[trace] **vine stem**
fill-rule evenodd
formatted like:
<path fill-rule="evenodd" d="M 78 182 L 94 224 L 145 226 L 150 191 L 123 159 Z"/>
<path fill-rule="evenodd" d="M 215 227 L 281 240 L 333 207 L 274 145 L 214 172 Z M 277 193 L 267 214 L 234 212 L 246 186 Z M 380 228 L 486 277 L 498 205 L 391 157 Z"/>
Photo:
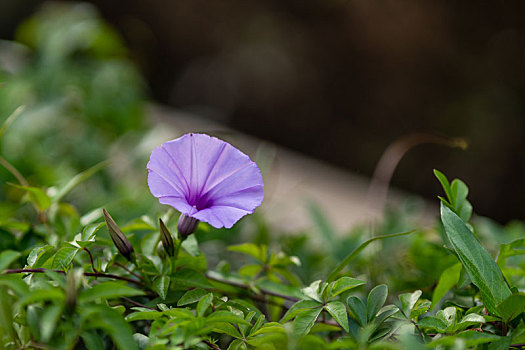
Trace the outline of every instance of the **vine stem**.
<path fill-rule="evenodd" d="M 113 274 L 104 273 L 100 272 L 92 272 L 94 273 L 87 272 L 83 272 L 84 276 L 95 277 L 102 277 L 116 279 L 126 281 L 142 287 L 145 287 L 141 282 L 133 279 Z M 4 274 L 30 273 L 44 273 L 47 271 L 52 271 L 58 273 L 65 274 L 65 272 L 61 270 L 50 270 L 42 268 L 37 268 L 33 269 L 11 269 L 5 270 Z"/>
<path fill-rule="evenodd" d="M 205 276 L 209 279 L 217 282 L 226 284 L 234 286 L 240 288 L 250 290 L 251 286 L 241 283 L 232 281 L 215 276 L 212 276 L 208 274 Z M 291 301 L 295 302 L 301 300 L 299 299 L 294 297 L 271 291 L 262 288 L 258 288 L 262 294 L 274 296 Z"/>
<path fill-rule="evenodd" d="M 221 350 L 218 346 L 214 344 L 207 340 L 203 340 L 204 343 L 210 348 L 216 350 Z"/>

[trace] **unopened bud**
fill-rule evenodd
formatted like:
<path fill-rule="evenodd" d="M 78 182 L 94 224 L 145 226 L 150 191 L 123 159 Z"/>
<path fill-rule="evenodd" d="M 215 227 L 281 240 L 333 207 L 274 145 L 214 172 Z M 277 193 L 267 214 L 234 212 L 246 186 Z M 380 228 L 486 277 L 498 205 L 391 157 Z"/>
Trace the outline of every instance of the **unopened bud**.
<path fill-rule="evenodd" d="M 177 229 L 181 239 L 184 239 L 195 231 L 198 225 L 199 221 L 199 220 L 189 216 L 185 214 L 181 214 L 181 215 L 178 222 Z"/>
<path fill-rule="evenodd" d="M 159 217 L 160 236 L 162 244 L 165 250 L 169 256 L 173 256 L 175 251 L 175 249 L 173 239 L 171 234 L 161 219 Z"/>
<path fill-rule="evenodd" d="M 131 244 L 127 238 L 122 232 L 117 225 L 108 212 L 103 208 L 103 212 L 108 230 L 109 233 L 112 240 L 120 253 L 130 261 L 131 255 L 134 251 L 134 250 Z"/>

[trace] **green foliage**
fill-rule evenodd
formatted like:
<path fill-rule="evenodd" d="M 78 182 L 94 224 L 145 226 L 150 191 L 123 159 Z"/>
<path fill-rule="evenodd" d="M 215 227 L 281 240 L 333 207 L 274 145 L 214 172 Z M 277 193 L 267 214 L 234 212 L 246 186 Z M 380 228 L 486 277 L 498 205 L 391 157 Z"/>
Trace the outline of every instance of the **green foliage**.
<path fill-rule="evenodd" d="M 138 171 L 112 173 L 112 162 L 105 162 L 116 141 L 127 150 L 143 137 L 139 80 L 125 59 L 125 50 L 114 32 L 101 21 L 89 5 L 52 5 L 27 21 L 19 31 L 18 39 L 34 52 L 19 72 L 1 72 L 4 89 L 0 90 L 0 111 L 6 118 L 0 126 L 0 274 L 0 349 L 8 349 L 330 349 L 504 349 L 525 343 L 525 268 L 523 259 L 525 224 L 516 222 L 504 226 L 473 216 L 466 184 L 457 179 L 450 182 L 439 170 L 434 172 L 446 195 L 441 198 L 441 223 L 434 228 L 421 228 L 412 219 L 413 207 L 410 203 L 389 211 L 373 231 L 366 225 L 355 227 L 351 232 L 339 233 L 314 203 L 309 206 L 310 214 L 324 244 L 311 232 L 277 232 L 258 214 L 248 217 L 227 232 L 201 223 L 196 233 L 182 241 L 176 233 L 177 218 L 172 211 L 162 212 L 150 207 L 143 193 L 144 173 L 138 176 L 142 186 L 126 179 Z M 112 210 L 112 204 L 128 199 L 128 210 Z M 139 160 L 141 173 L 145 160 L 130 151 L 125 155 Z M 129 200 L 131 192 L 138 192 L 137 200 Z M 56 128 L 42 127 L 40 120 Z M 109 202 L 110 213 L 101 207 Z M 64 164 L 52 163 L 61 158 Z"/>

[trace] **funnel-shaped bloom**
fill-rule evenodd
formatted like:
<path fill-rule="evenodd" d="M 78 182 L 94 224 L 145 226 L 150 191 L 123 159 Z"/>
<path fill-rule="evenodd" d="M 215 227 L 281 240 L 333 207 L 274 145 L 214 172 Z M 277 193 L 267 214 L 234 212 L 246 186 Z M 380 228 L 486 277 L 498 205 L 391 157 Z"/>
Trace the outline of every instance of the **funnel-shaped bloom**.
<path fill-rule="evenodd" d="M 151 192 L 161 203 L 172 206 L 183 214 L 201 221 L 207 222 L 217 228 L 225 227 L 230 228 L 244 215 L 252 213 L 254 209 L 260 205 L 263 199 L 263 183 L 260 171 L 256 164 L 246 155 L 226 142 L 203 134 L 187 134 L 179 138 L 165 143 L 153 150 L 147 165 L 148 172 L 148 184 Z"/>

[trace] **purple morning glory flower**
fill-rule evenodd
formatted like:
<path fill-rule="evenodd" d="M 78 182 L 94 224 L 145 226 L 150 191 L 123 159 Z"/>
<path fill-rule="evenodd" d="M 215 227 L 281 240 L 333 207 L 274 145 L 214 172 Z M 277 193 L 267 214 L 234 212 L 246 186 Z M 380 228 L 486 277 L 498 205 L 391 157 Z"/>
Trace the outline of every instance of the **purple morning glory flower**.
<path fill-rule="evenodd" d="M 169 141 L 154 149 L 147 164 L 148 174 L 148 183 L 151 193 L 159 199 L 160 203 L 169 205 L 181 212 L 183 217 L 187 217 L 206 222 L 217 228 L 225 227 L 230 228 L 241 218 L 247 214 L 253 213 L 254 209 L 260 205 L 263 199 L 263 182 L 259 168 L 248 156 L 224 141 L 204 134 L 191 134 Z"/>

